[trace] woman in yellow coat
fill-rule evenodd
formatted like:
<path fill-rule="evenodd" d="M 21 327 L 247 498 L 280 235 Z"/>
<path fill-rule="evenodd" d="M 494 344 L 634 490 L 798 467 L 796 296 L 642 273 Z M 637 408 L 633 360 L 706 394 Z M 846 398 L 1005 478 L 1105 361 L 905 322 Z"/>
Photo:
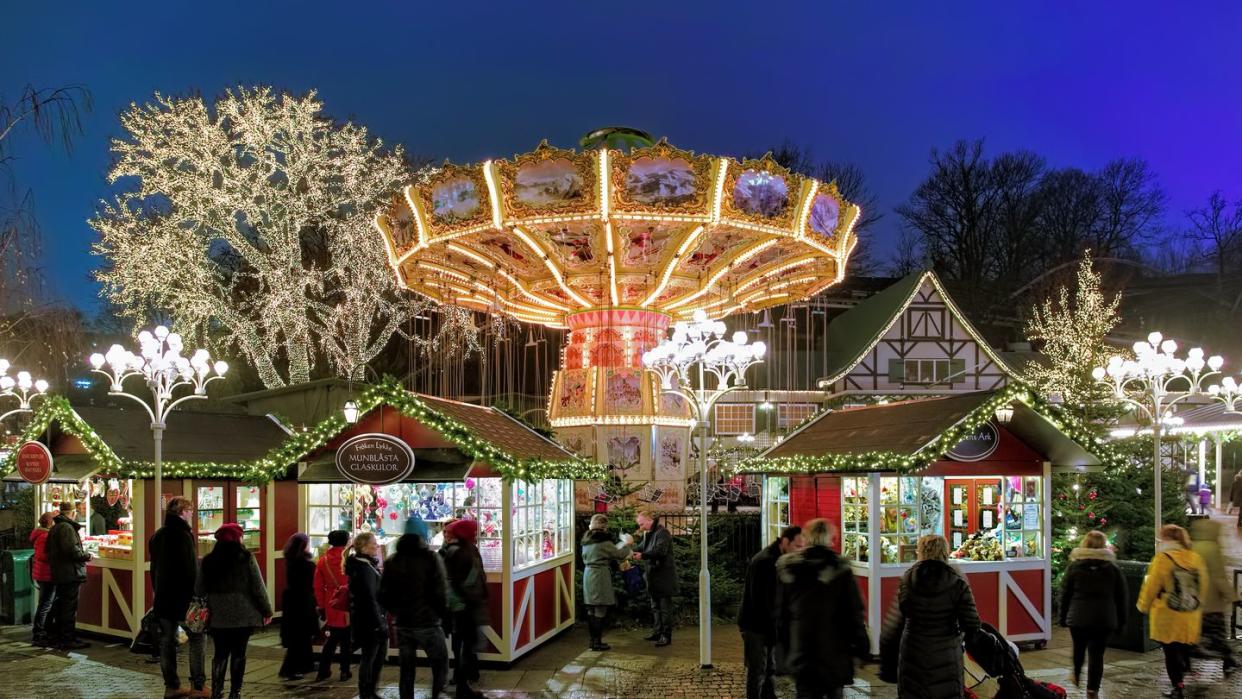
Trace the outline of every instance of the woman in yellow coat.
<path fill-rule="evenodd" d="M 1191 548 L 1191 540 L 1186 530 L 1176 525 L 1166 525 L 1161 528 L 1157 552 L 1150 565 L 1139 595 L 1137 607 L 1140 612 L 1150 615 L 1150 637 L 1163 645 L 1166 669 L 1173 687 L 1169 697 L 1181 699 L 1184 689 L 1184 674 L 1189 664 L 1189 648 L 1199 641 L 1202 619 L 1203 603 L 1208 592 L 1208 572 L 1202 559 Z"/>

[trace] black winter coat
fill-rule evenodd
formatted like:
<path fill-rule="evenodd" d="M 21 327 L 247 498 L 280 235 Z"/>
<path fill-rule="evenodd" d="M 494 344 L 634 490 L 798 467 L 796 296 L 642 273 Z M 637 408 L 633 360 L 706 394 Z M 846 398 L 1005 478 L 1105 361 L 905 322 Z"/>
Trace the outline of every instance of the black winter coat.
<path fill-rule="evenodd" d="M 950 699 L 964 696 L 962 642 L 981 627 L 972 592 L 965 578 L 953 567 L 943 561 L 925 560 L 917 563 L 904 575 L 899 585 L 897 597 L 886 615 L 881 642 L 882 662 L 881 677 L 890 682 L 895 676 L 900 699 Z"/>
<path fill-rule="evenodd" d="M 92 557 L 83 550 L 79 534 L 80 524 L 62 514 L 57 516 L 47 536 L 45 547 L 46 555 L 51 571 L 53 582 L 60 584 L 75 582 L 82 582 L 86 580 L 86 569 L 85 564 Z"/>
<path fill-rule="evenodd" d="M 747 568 L 743 593 L 738 614 L 738 625 L 741 631 L 760 634 L 771 644 L 775 642 L 777 610 L 776 606 L 777 580 L 777 561 L 781 555 L 779 541 L 763 549 L 751 558 Z"/>
<path fill-rule="evenodd" d="M 209 629 L 261 628 L 265 620 L 273 616 L 273 612 L 256 558 L 238 542 L 217 541 L 214 549 L 203 558 L 195 588 L 198 595 L 205 597 L 210 614 Z"/>
<path fill-rule="evenodd" d="M 486 572 L 480 553 L 475 545 L 462 541 L 454 541 L 441 548 L 438 555 L 442 557 L 445 567 L 449 589 L 449 606 L 451 613 L 469 613 L 477 626 L 487 625 L 490 621 Z"/>
<path fill-rule="evenodd" d="M 387 620 L 379 599 L 379 590 L 381 577 L 377 560 L 363 554 L 355 553 L 346 560 L 345 566 L 350 594 L 350 616 L 352 633 L 355 639 L 370 640 L 387 633 Z"/>
<path fill-rule="evenodd" d="M 282 645 L 287 648 L 296 646 L 315 636 L 319 628 L 319 623 L 314 592 L 315 562 L 308 557 L 285 560 L 286 587 L 282 592 L 282 612 L 280 634 Z"/>
<path fill-rule="evenodd" d="M 381 578 L 379 597 L 382 606 L 395 617 L 397 627 L 422 628 L 440 626 L 448 612 L 447 577 L 442 559 L 428 548 L 421 536 L 407 533 L 399 539 L 396 546 L 396 555 L 387 560 Z"/>
<path fill-rule="evenodd" d="M 833 550 L 822 546 L 810 546 L 805 549 L 783 555 L 777 560 L 776 569 L 780 585 L 780 609 L 777 625 L 778 642 L 785 648 L 786 669 L 797 677 L 811 678 L 822 684 L 840 686 L 852 684 L 854 676 L 853 658 L 869 656 L 869 644 L 860 592 L 848 563 Z"/>
<path fill-rule="evenodd" d="M 150 539 L 151 574 L 154 593 L 153 607 L 156 617 L 180 622 L 184 621 L 195 587 L 199 561 L 194 537 L 189 524 L 181 517 L 171 513 L 166 513 L 164 524 Z"/>
<path fill-rule="evenodd" d="M 672 536 L 666 528 L 659 524 L 654 524 L 637 545 L 635 551 L 641 554 L 641 560 L 644 570 L 644 577 L 648 592 L 653 597 L 673 597 L 677 591 L 677 576 L 672 547 Z"/>
<path fill-rule="evenodd" d="M 1242 508 L 1242 478 L 1235 477 L 1232 483 L 1230 493 L 1230 502 L 1235 506 Z"/>
<path fill-rule="evenodd" d="M 1071 562 L 1063 578 L 1063 590 L 1060 608 L 1060 621 L 1063 626 L 1105 629 L 1116 629 L 1125 624 L 1128 605 L 1128 590 L 1123 575 L 1114 562 L 1116 554 L 1107 549 L 1074 548 L 1070 555 Z"/>

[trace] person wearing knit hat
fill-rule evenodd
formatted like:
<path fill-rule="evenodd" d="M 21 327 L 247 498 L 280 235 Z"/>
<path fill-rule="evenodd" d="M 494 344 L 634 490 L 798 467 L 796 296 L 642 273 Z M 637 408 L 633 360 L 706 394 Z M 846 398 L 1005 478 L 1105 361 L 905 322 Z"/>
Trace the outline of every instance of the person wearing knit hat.
<path fill-rule="evenodd" d="M 631 555 L 633 539 L 628 534 L 623 536 L 623 545 L 618 548 L 608 527 L 608 517 L 603 514 L 596 514 L 591 519 L 588 532 L 582 538 L 582 557 L 584 568 L 582 577 L 583 601 L 587 609 L 587 622 L 590 639 L 589 651 L 605 651 L 611 648 L 602 641 L 602 634 L 609 609 L 616 604 L 611 568 L 612 561 L 622 562 Z"/>
<path fill-rule="evenodd" d="M 452 647 L 454 663 L 455 696 L 461 699 L 476 699 L 483 696 L 468 684 L 478 678 L 477 645 L 481 637 L 480 628 L 490 624 L 487 600 L 488 596 L 485 569 L 476 544 L 478 525 L 474 520 L 458 519 L 445 527 L 446 543 L 438 552 L 443 557 L 449 581 L 448 600 L 453 622 Z"/>
<path fill-rule="evenodd" d="M 413 513 L 405 522 L 404 534 L 396 543 L 396 554 L 387 561 L 382 573 L 379 592 L 380 603 L 395 620 L 400 663 L 399 696 L 403 699 L 413 699 L 418 650 L 425 651 L 432 671 L 432 697 L 439 697 L 447 684 L 448 654 L 443 625 L 448 615 L 447 579 L 443 561 L 427 546 L 430 536 L 428 526 L 421 517 Z"/>
<path fill-rule="evenodd" d="M 242 545 L 244 529 L 236 523 L 226 523 L 215 531 L 217 542 L 211 552 L 204 557 L 195 584 L 195 596 L 205 597 L 210 614 L 209 633 L 212 639 L 214 652 L 211 668 L 211 685 L 214 697 L 222 697 L 226 674 L 230 680 L 229 697 L 239 697 L 245 673 L 248 642 L 254 629 L 269 624 L 273 611 L 255 556 Z"/>
<path fill-rule="evenodd" d="M 424 542 L 430 541 L 430 534 L 429 529 L 425 521 L 418 514 L 411 514 L 407 519 L 404 526 L 404 534 L 411 535 L 415 535 L 421 537 Z"/>

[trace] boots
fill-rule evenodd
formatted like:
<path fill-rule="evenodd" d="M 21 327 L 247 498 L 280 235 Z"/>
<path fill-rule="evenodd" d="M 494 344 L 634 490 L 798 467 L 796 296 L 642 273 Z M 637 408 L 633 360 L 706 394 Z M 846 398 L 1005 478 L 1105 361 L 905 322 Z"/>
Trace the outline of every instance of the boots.
<path fill-rule="evenodd" d="M 594 651 L 606 651 L 612 648 L 607 644 L 602 641 L 602 634 L 604 619 L 590 614 L 587 618 L 588 628 L 590 636 L 590 643 L 589 650 Z"/>
<path fill-rule="evenodd" d="M 223 699 L 228 665 L 227 659 L 223 657 L 213 657 L 212 661 L 211 674 L 212 699 Z"/>

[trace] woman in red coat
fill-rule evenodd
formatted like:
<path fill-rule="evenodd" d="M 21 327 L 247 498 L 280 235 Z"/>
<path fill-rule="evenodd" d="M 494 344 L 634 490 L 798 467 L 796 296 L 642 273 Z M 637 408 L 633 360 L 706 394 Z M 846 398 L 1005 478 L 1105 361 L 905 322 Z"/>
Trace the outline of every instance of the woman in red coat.
<path fill-rule="evenodd" d="M 46 624 L 54 597 L 54 583 L 46 552 L 46 538 L 57 512 L 46 512 L 39 518 L 39 526 L 31 532 L 30 540 L 34 553 L 32 560 L 32 575 L 39 593 L 38 603 L 33 620 L 33 630 L 32 643 L 37 646 L 45 646 L 49 642 Z"/>
<path fill-rule="evenodd" d="M 347 547 L 350 542 L 349 532 L 337 530 L 330 533 L 328 537 L 329 548 L 318 560 L 314 576 L 314 591 L 321 618 L 325 619 L 328 637 L 323 647 L 317 681 L 324 681 L 330 677 L 333 655 L 339 645 L 340 655 L 341 681 L 348 681 L 352 676 L 349 667 L 350 657 L 352 653 L 349 612 L 332 608 L 331 601 L 338 588 L 348 586 L 348 578 L 344 571 L 344 561 Z"/>

